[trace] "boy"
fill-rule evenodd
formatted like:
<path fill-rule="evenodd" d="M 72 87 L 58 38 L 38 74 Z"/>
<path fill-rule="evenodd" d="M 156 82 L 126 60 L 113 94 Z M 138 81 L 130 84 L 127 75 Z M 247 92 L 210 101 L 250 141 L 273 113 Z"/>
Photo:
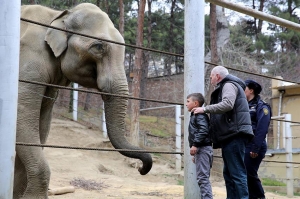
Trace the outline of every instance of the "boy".
<path fill-rule="evenodd" d="M 191 111 L 193 108 L 200 107 L 204 104 L 204 96 L 200 93 L 193 93 L 189 95 L 188 94 L 187 99 L 186 106 L 189 112 L 191 112 L 190 118 L 189 129 L 189 134 L 188 138 L 190 147 L 190 155 L 194 156 L 193 161 L 196 165 L 197 181 L 201 191 L 201 199 L 211 199 L 213 198 L 211 185 L 209 180 L 210 174 L 210 170 L 212 166 L 213 158 L 213 153 L 212 144 L 208 134 L 209 128 L 209 120 L 208 115 L 204 113 L 200 114 L 195 114 Z"/>

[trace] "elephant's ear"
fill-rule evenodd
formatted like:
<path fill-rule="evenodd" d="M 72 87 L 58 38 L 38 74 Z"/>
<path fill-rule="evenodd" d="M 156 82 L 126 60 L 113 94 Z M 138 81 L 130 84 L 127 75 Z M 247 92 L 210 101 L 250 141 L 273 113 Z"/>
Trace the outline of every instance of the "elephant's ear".
<path fill-rule="evenodd" d="M 64 52 L 67 47 L 67 44 L 68 36 L 67 32 L 62 31 L 50 28 L 48 28 L 48 29 L 45 36 L 45 40 L 51 48 L 55 56 L 58 57 Z M 51 27 L 52 26 L 62 29 L 66 29 L 66 27 L 64 21 L 69 12 L 69 11 L 66 10 L 62 12 L 57 16 L 54 19 L 51 23 Z"/>

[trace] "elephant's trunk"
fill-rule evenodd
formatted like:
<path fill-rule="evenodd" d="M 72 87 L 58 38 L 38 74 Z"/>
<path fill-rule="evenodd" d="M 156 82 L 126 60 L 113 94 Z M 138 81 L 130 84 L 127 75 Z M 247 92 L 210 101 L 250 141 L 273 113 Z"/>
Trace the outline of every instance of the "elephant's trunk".
<path fill-rule="evenodd" d="M 109 138 L 114 148 L 119 149 L 136 150 L 140 150 L 142 149 L 129 143 L 125 137 L 125 113 L 127 109 L 127 104 L 128 100 L 123 98 L 117 97 L 108 97 L 109 99 L 104 102 L 106 122 L 107 129 Z M 151 170 L 152 166 L 152 159 L 150 154 L 146 153 L 132 152 L 122 151 L 121 154 L 128 157 L 132 158 L 139 159 L 143 162 L 143 166 L 139 170 L 140 174 L 143 175 L 147 174 Z M 118 88 L 116 93 L 121 94 L 128 94 L 128 90 L 125 85 L 123 89 Z"/>

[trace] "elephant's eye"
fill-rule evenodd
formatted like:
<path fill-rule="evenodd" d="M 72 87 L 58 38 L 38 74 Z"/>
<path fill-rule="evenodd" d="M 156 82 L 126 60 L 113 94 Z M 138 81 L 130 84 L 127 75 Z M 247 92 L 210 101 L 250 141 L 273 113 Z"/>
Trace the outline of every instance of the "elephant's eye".
<path fill-rule="evenodd" d="M 104 46 L 104 44 L 102 43 L 97 43 L 92 46 L 92 51 L 94 51 L 94 53 L 99 54 L 99 53 L 103 53 L 105 49 Z"/>
<path fill-rule="evenodd" d="M 97 44 L 96 43 L 95 48 L 100 51 L 103 50 L 103 44 L 101 43 Z"/>

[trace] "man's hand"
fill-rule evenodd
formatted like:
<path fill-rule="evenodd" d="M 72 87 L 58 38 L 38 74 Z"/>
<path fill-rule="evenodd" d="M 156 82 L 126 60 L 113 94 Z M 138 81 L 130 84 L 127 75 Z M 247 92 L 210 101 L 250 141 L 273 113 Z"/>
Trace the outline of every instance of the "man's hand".
<path fill-rule="evenodd" d="M 250 152 L 250 157 L 255 158 L 259 155 L 258 154 L 253 152 Z"/>
<path fill-rule="evenodd" d="M 193 146 L 190 148 L 190 155 L 194 156 L 197 152 L 197 147 Z"/>
<path fill-rule="evenodd" d="M 204 113 L 203 107 L 196 107 L 198 108 L 194 108 L 190 111 L 193 112 L 195 113 L 193 114 Z"/>

